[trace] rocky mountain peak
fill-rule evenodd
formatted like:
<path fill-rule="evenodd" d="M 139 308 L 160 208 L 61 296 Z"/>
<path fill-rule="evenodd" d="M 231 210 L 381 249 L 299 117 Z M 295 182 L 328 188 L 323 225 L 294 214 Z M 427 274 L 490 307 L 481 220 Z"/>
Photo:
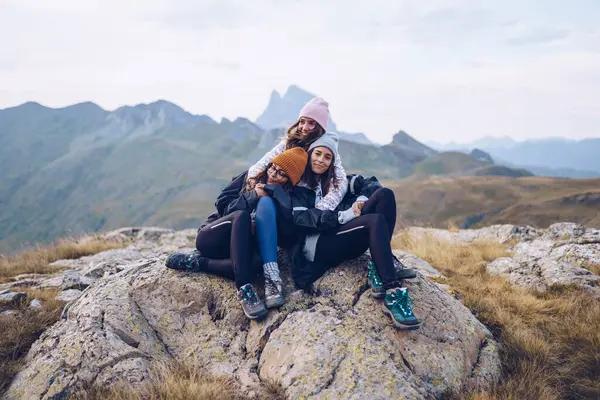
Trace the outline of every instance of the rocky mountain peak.
<path fill-rule="evenodd" d="M 415 139 L 403 130 L 401 130 L 393 136 L 393 139 L 391 145 L 394 146 L 404 148 L 423 155 L 426 156 L 432 155 L 438 152 L 434 150 L 420 142 Z"/>
<path fill-rule="evenodd" d="M 297 120 L 299 112 L 306 103 L 316 95 L 302 89 L 295 85 L 290 85 L 282 97 L 275 89 L 271 94 L 266 110 L 256 119 L 256 124 L 266 130 L 276 128 L 287 128 Z M 330 117 L 328 124 L 328 130 L 333 131 L 338 131 L 336 126 Z"/>
<path fill-rule="evenodd" d="M 184 110 L 180 106 L 165 100 L 159 100 L 146 104 L 144 103 L 133 106 L 122 106 L 113 112 L 118 118 L 134 124 L 147 124 L 156 122 L 172 124 L 176 126 L 189 125 L 193 125 L 201 122 L 208 123 L 216 123 L 211 118 L 205 115 L 194 115 Z"/>
<path fill-rule="evenodd" d="M 480 149 L 476 148 L 470 152 L 470 156 L 474 159 L 483 162 L 488 163 L 493 165 L 494 161 L 490 154 Z"/>

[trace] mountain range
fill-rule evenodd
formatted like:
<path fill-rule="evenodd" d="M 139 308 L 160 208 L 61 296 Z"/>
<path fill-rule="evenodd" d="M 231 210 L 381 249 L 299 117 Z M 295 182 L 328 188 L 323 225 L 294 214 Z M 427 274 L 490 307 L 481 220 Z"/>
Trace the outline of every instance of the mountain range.
<path fill-rule="evenodd" d="M 198 226 L 212 209 L 217 192 L 234 176 L 256 161 L 284 135 L 287 121 L 294 121 L 302 105 L 313 95 L 296 87 L 290 87 L 283 97 L 274 92 L 264 113 L 254 122 L 244 118 L 217 122 L 205 115 L 193 115 L 174 104 L 163 100 L 109 111 L 89 102 L 58 109 L 49 108 L 32 102 L 0 111 L 0 253 L 14 251 L 31 242 L 48 242 L 60 237 L 130 225 L 160 225 L 180 229 Z M 400 131 L 395 134 L 391 143 L 381 146 L 361 142 L 361 136 L 342 135 L 339 150 L 347 172 L 375 175 L 382 179 L 396 179 L 414 175 L 423 176 L 503 175 L 516 176 L 531 175 L 525 171 L 498 166 L 481 154 L 457 156 L 454 152 L 441 153 L 421 143 L 405 132 Z"/>
<path fill-rule="evenodd" d="M 297 120 L 299 112 L 306 102 L 316 96 L 304 90 L 295 85 L 291 85 L 282 97 L 275 89 L 271 94 L 269 102 L 265 110 L 256 121 L 257 125 L 267 130 L 279 128 L 285 129 L 291 125 Z M 367 145 L 380 146 L 373 142 L 363 133 L 352 133 L 340 132 L 330 116 L 328 122 L 328 130 L 339 133 L 341 139 Z"/>
<path fill-rule="evenodd" d="M 563 138 L 548 138 L 532 140 L 517 141 L 509 137 L 485 137 L 471 143 L 463 144 L 452 142 L 444 144 L 432 142 L 426 142 L 429 146 L 440 151 L 459 151 L 468 152 L 472 149 L 478 148 L 487 152 L 497 161 L 508 166 L 526 168 L 537 175 L 545 176 L 581 178 L 600 177 L 600 138 L 594 138 L 579 140 L 575 140 Z"/>

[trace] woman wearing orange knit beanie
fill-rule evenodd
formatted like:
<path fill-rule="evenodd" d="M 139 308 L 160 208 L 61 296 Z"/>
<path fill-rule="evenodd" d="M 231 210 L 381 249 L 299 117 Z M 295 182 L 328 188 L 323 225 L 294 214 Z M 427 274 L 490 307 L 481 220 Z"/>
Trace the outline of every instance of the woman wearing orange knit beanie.
<path fill-rule="evenodd" d="M 233 179 L 218 196 L 216 203 L 216 211 L 201 225 L 196 238 L 196 250 L 191 252 L 180 252 L 169 255 L 165 265 L 170 269 L 212 273 L 235 279 L 239 301 L 246 316 L 252 320 L 266 316 L 268 311 L 256 292 L 251 281 L 260 271 L 265 278 L 266 307 L 277 307 L 284 303 L 281 280 L 277 260 L 277 243 L 285 244 L 293 240 L 291 200 L 288 193 L 300 180 L 305 170 L 308 156 L 303 148 L 293 148 L 278 154 L 263 172 L 249 179 L 248 172 L 244 172 Z M 255 241 L 258 243 L 262 262 L 262 269 L 254 268 L 252 261 Z M 256 239 L 252 238 L 255 224 Z"/>

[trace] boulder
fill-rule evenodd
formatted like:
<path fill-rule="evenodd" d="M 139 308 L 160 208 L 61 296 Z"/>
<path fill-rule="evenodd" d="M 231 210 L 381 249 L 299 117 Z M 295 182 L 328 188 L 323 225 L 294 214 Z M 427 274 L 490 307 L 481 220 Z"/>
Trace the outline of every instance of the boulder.
<path fill-rule="evenodd" d="M 0 291 L 0 306 L 15 306 L 27 299 L 27 293 L 23 292 L 14 292 L 6 289 Z"/>
<path fill-rule="evenodd" d="M 416 236 L 430 235 L 438 239 L 457 244 L 468 243 L 475 241 L 494 241 L 502 243 L 509 243 L 513 241 L 524 241 L 536 239 L 540 234 L 538 230 L 530 226 L 518 226 L 507 224 L 505 225 L 495 225 L 478 229 L 461 229 L 456 231 L 452 231 L 444 229 L 413 227 L 407 228 L 406 231 L 409 235 Z"/>
<path fill-rule="evenodd" d="M 198 364 L 213 374 L 233 377 L 247 394 L 260 393 L 265 380 L 279 382 L 289 398 L 430 398 L 472 389 L 484 390 L 498 380 L 500 365 L 497 346 L 488 329 L 477 320 L 466 307 L 421 273 L 407 285 L 416 305 L 413 309 L 422 322 L 420 329 L 413 331 L 397 331 L 382 310 L 382 303 L 371 296 L 366 282 L 368 254 L 331 270 L 315 284 L 321 295 L 315 296 L 296 290 L 290 280 L 289 265 L 281 258 L 282 273 L 285 278 L 286 304 L 268 315 L 264 320 L 251 322 L 245 317 L 238 303 L 234 282 L 207 274 L 168 270 L 164 266 L 167 250 L 182 244 L 191 249 L 193 233 L 164 232 L 153 245 L 146 236 L 129 247 L 141 252 L 141 259 L 124 261 L 120 272 L 100 277 L 71 303 L 65 318 L 43 333 L 27 355 L 25 368 L 15 378 L 6 394 L 7 398 L 63 398 L 92 386 L 105 387 L 123 380 L 134 386 L 147 383 L 154 360 L 174 359 Z M 406 256 L 403 260 L 407 266 L 432 275 L 434 268 L 422 269 L 424 261 Z M 101 252 L 93 262 L 103 262 Z M 114 254 L 109 251 L 103 255 L 110 259 Z M 258 281 L 257 286 L 262 295 L 262 287 Z"/>
<path fill-rule="evenodd" d="M 65 302 L 69 302 L 75 300 L 81 296 L 83 292 L 81 290 L 75 289 L 70 289 L 62 291 L 56 296 L 56 300 L 64 301 Z"/>
<path fill-rule="evenodd" d="M 513 284 L 544 292 L 550 285 L 575 285 L 600 298 L 600 277 L 587 269 L 600 263 L 600 230 L 573 223 L 556 223 L 545 229 L 535 229 L 526 226 L 522 227 L 511 225 L 497 225 L 475 230 L 461 230 L 454 232 L 439 229 L 417 228 L 409 228 L 407 233 L 418 236 L 429 234 L 439 239 L 458 244 L 469 243 L 482 240 L 495 241 L 509 245 L 511 256 L 497 259 L 487 265 L 488 273 L 503 275 Z"/>
<path fill-rule="evenodd" d="M 30 303 L 29 307 L 32 309 L 41 309 L 43 305 L 41 301 L 37 299 L 33 299 Z"/>

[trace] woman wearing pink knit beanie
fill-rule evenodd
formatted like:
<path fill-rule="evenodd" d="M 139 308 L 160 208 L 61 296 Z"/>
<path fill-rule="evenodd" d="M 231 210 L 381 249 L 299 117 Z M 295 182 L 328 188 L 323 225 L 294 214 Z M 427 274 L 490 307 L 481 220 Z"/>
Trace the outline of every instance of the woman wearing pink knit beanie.
<path fill-rule="evenodd" d="M 306 103 L 300 111 L 298 119 L 292 126 L 288 128 L 287 133 L 275 147 L 261 158 L 258 162 L 249 169 L 248 174 L 249 179 L 262 173 L 275 156 L 290 148 L 301 147 L 307 151 L 311 144 L 324 134 L 327 130 L 329 117 L 329 103 L 320 97 L 315 97 Z M 347 180 L 345 171 L 342 165 L 341 159 L 338 155 L 335 160 L 335 173 L 331 183 L 331 191 L 317 203 L 316 208 L 320 209 L 333 211 L 339 204 L 343 198 L 347 190 Z M 302 180 L 299 184 L 303 184 Z"/>

